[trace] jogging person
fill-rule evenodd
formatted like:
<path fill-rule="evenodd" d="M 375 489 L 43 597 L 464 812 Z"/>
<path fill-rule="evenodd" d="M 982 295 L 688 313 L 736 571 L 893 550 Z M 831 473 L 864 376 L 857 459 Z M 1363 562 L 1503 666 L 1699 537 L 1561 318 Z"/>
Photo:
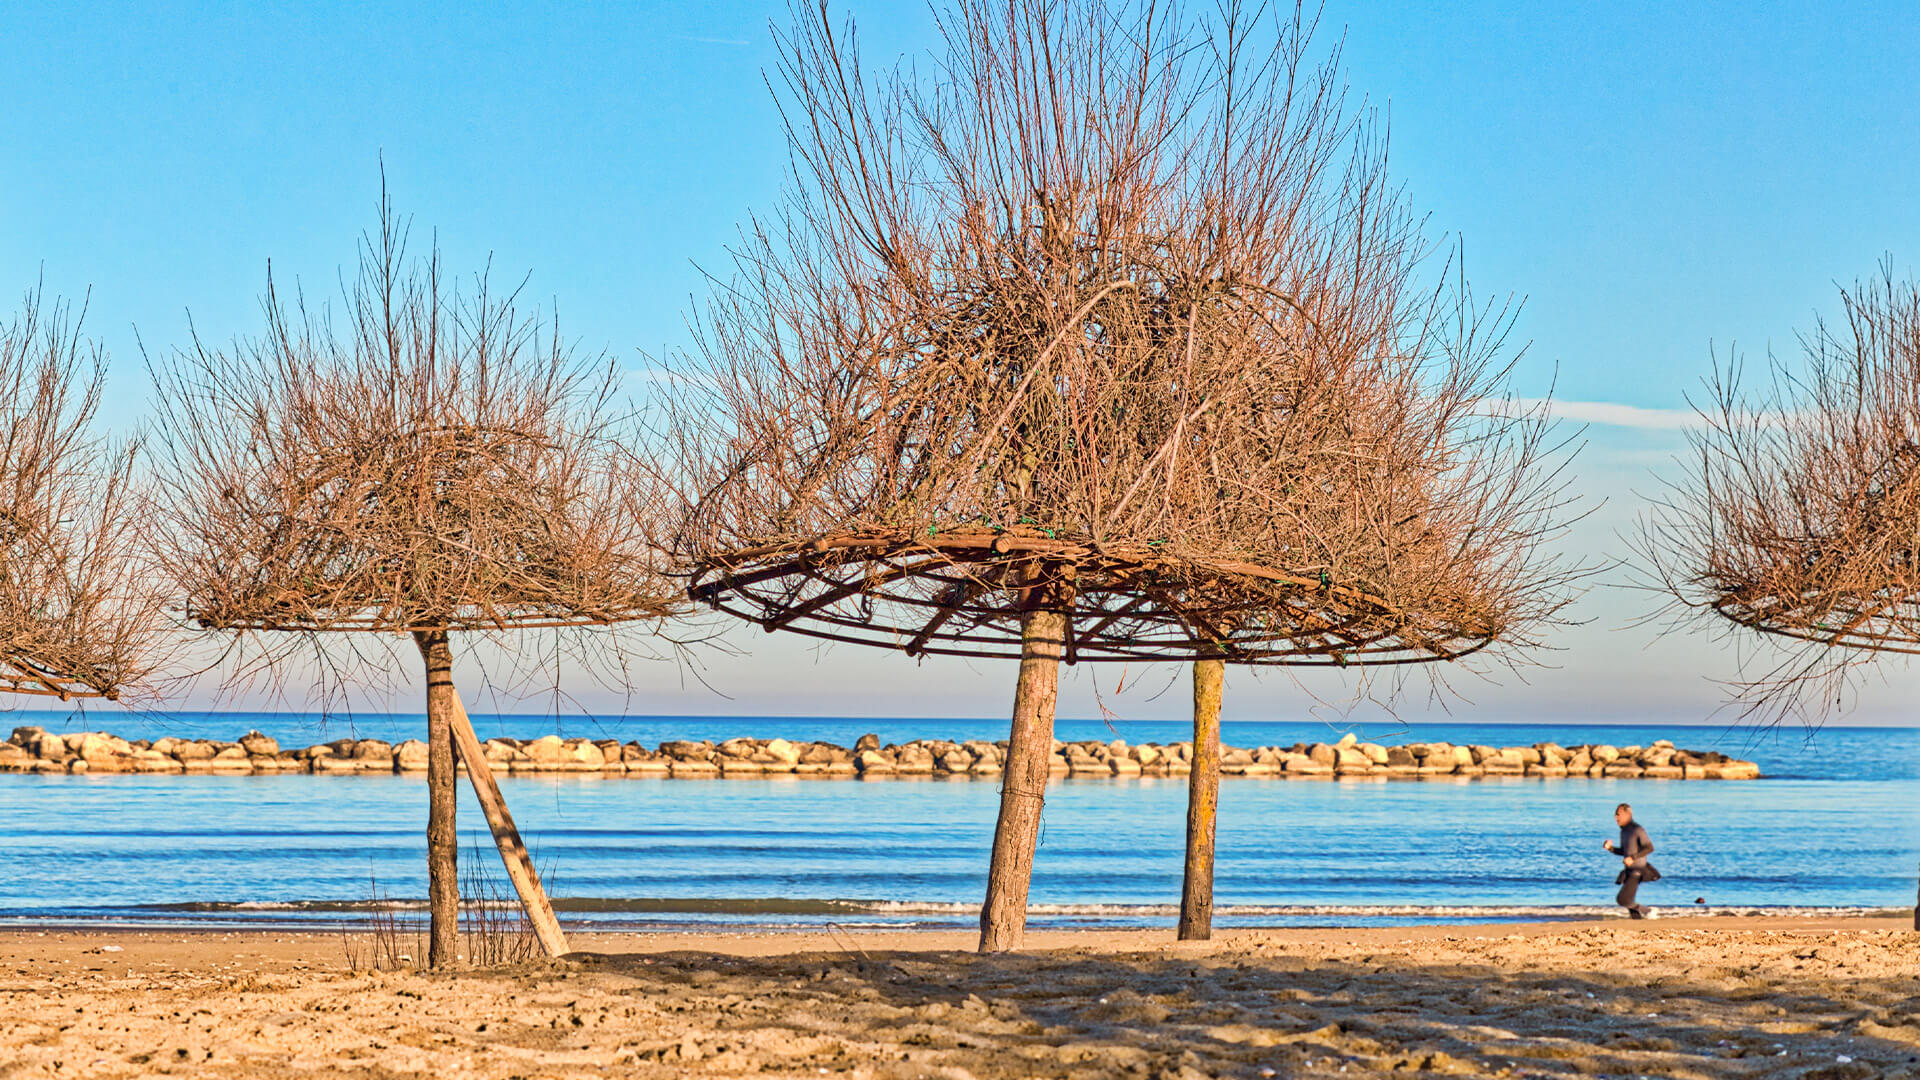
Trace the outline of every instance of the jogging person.
<path fill-rule="evenodd" d="M 1653 917 L 1653 910 L 1636 902 L 1636 894 L 1640 884 L 1659 880 L 1661 875 L 1647 860 L 1654 846 L 1645 828 L 1635 821 L 1630 804 L 1620 803 L 1613 816 L 1620 829 L 1618 847 L 1613 840 L 1602 841 L 1604 850 L 1622 858 L 1623 867 L 1615 881 L 1621 887 L 1615 901 L 1626 909 L 1632 920 Z"/>

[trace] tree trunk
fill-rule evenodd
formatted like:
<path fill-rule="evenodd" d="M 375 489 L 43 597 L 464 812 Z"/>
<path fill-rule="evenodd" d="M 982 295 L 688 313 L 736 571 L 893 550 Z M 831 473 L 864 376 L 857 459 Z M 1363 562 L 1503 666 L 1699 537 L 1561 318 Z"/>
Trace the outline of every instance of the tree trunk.
<path fill-rule="evenodd" d="M 457 957 L 459 892 L 457 875 L 456 772 L 451 719 L 459 705 L 451 677 L 451 654 L 446 630 L 415 631 L 414 638 L 425 662 L 427 677 L 428 764 L 427 779 L 429 802 L 427 856 L 430 926 L 428 965 L 435 969 L 452 964 Z"/>
<path fill-rule="evenodd" d="M 1218 659 L 1196 660 L 1192 667 L 1193 703 L 1193 752 L 1190 767 L 1184 886 L 1177 935 L 1179 940 L 1205 940 L 1211 937 L 1217 803 L 1220 772 L 1220 717 L 1224 662 Z"/>
<path fill-rule="evenodd" d="M 1035 610 L 1024 616 L 1022 651 L 998 821 L 993 844 L 987 891 L 981 914 L 980 952 L 999 952 L 1018 949 L 1023 943 L 1031 874 L 1052 753 L 1059 664 L 1063 654 L 1066 620 L 1063 612 Z"/>
<path fill-rule="evenodd" d="M 460 759 L 467 764 L 469 779 L 488 822 L 506 870 L 522 903 L 537 938 L 548 956 L 564 956 L 569 949 L 548 897 L 545 893 L 536 868 L 519 834 L 456 689 L 453 693 L 452 731 Z"/>

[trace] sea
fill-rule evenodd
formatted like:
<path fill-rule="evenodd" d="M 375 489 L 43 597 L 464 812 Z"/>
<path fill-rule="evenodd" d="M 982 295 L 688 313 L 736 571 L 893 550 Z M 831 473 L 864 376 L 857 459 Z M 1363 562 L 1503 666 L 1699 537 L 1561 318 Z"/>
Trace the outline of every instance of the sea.
<path fill-rule="evenodd" d="M 1226 927 L 1389 925 L 1562 919 L 1614 914 L 1613 806 L 1628 800 L 1653 837 L 1663 881 L 1643 887 L 1640 898 L 1665 910 L 1827 915 L 1905 910 L 1914 903 L 1920 854 L 1920 729 L 1777 728 L 1445 723 L 1351 726 L 1361 738 L 1383 742 L 1643 744 L 1661 738 L 1758 761 L 1765 778 L 1746 782 L 1520 778 L 1320 781 L 1225 777 L 1220 788 L 1215 925 Z M 561 774 L 501 777 L 501 786 L 565 923 L 575 928 L 793 930 L 976 927 L 999 795 L 993 779 L 630 779 Z M 14 927 L 355 928 L 384 912 L 417 913 L 424 895 L 425 783 L 417 776 L 0 775 L 0 924 Z M 1170 927 L 1181 891 L 1185 779 L 1067 779 L 1049 785 L 1033 878 L 1029 926 L 1048 928 Z M 474 716 L 481 737 L 554 734 L 642 741 L 751 737 L 825 741 L 1005 738 L 1005 719 Z M 11 722 L 64 730 L 109 729 L 131 738 L 232 738 L 256 728 L 293 747 L 348 736 L 399 740 L 424 734 L 419 715 L 321 716 L 239 712 L 93 716 L 15 712 Z M 466 871 L 478 887 L 504 892 L 483 818 L 464 786 L 459 813 Z M 1058 738 L 1166 742 L 1187 736 L 1186 724 L 1076 719 L 1057 723 Z M 1224 741 L 1246 747 L 1338 738 L 1325 722 L 1224 722 Z"/>

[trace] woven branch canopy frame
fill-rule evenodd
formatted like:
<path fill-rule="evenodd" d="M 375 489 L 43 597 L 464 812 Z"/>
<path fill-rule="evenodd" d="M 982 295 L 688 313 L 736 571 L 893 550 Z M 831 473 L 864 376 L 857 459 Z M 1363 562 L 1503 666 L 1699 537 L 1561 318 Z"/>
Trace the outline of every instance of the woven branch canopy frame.
<path fill-rule="evenodd" d="M 1152 543 L 1112 545 L 1056 537 L 1036 528 L 999 529 L 972 527 L 908 537 L 845 534 L 745 548 L 701 557 L 690 576 L 690 598 L 771 630 L 923 654 L 1000 658 L 1021 657 L 1023 612 L 1035 609 L 1059 609 L 1069 617 L 1063 659 L 1070 663 L 1220 659 L 1240 665 L 1366 666 L 1460 659 L 1493 643 L 1500 628 L 1464 622 L 1452 625 L 1399 609 L 1389 600 L 1329 579 L 1234 561 L 1180 558 Z"/>
<path fill-rule="evenodd" d="M 82 698 L 116 700 L 121 696 L 119 680 L 103 672 L 65 671 L 25 653 L 10 651 L 0 655 L 0 692 L 23 695 L 56 697 L 63 701 Z"/>
<path fill-rule="evenodd" d="M 1711 609 L 1732 622 L 1766 634 L 1830 646 L 1840 646 L 1907 655 L 1920 655 L 1920 579 L 1908 584 L 1888 585 L 1867 592 L 1809 587 L 1804 591 L 1782 596 L 1753 586 L 1723 591 L 1709 602 Z M 1809 577 L 1817 576 L 1818 570 L 1809 571 Z"/>
<path fill-rule="evenodd" d="M 313 589 L 268 587 L 222 591 L 215 600 L 204 598 L 188 612 L 192 622 L 205 629 L 252 631 L 324 632 L 494 631 L 604 627 L 626 622 L 667 618 L 674 613 L 674 598 L 645 591 L 626 591 L 607 582 L 592 605 L 580 604 L 557 590 L 552 594 L 520 582 L 517 589 L 502 589 L 450 608 L 439 605 L 424 610 L 407 598 L 403 580 L 391 591 L 344 592 L 317 578 Z M 368 575 L 355 571 L 353 584 L 365 586 Z M 316 594 L 326 598 L 315 603 Z"/>
<path fill-rule="evenodd" d="M 296 590 L 277 594 L 264 591 L 223 597 L 218 606 L 200 606 L 189 613 L 193 622 L 204 629 L 258 631 L 315 632 L 359 631 L 403 634 L 415 631 L 488 632 L 528 629 L 557 629 L 603 627 L 631 621 L 663 619 L 675 613 L 674 599 L 641 592 L 588 609 L 574 608 L 560 601 L 496 596 L 439 612 L 414 611 L 391 595 L 364 595 L 350 600 L 332 596 L 324 606 L 313 605 L 308 594 Z"/>
<path fill-rule="evenodd" d="M 609 626 L 630 621 L 665 618 L 673 613 L 671 605 L 657 601 L 644 607 L 636 606 L 617 613 L 582 613 L 572 617 L 542 614 L 505 614 L 480 606 L 456 611 L 443 616 L 408 616 L 402 613 L 384 614 L 370 607 L 356 614 L 317 616 L 303 610 L 298 616 L 278 614 L 272 605 L 264 606 L 247 616 L 194 613 L 193 619 L 202 629 L 258 631 L 311 632 L 379 632 L 400 634 L 418 631 L 490 631 L 586 628 Z"/>

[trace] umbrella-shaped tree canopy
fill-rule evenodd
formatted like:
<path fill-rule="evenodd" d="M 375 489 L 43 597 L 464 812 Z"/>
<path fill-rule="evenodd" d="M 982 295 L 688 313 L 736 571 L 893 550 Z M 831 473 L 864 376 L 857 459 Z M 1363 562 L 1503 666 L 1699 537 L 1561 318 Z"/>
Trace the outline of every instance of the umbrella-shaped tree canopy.
<path fill-rule="evenodd" d="M 477 630 L 608 625 L 664 615 L 675 592 L 657 573 L 648 543 L 650 501 L 626 455 L 616 364 L 578 356 L 479 280 L 470 298 L 449 291 L 435 256 L 416 264 L 406 256 L 404 236 L 391 220 L 366 250 L 341 325 L 297 300 L 289 306 L 269 286 L 266 333 L 223 351 L 198 345 L 157 370 L 168 466 L 163 471 L 175 544 L 165 563 L 187 598 L 190 618 L 203 627 L 246 630 Z"/>
<path fill-rule="evenodd" d="M 94 429 L 106 367 L 106 353 L 82 335 L 81 317 L 57 300 L 49 305 L 35 289 L 0 333 L 0 480 L 0 692 L 68 698 L 119 698 L 154 670 L 161 633 L 162 596 L 140 554 L 132 444 L 114 447 Z"/>
<path fill-rule="evenodd" d="M 947 49 L 930 77 L 902 70 L 869 87 L 823 11 L 807 17 L 784 43 L 796 172 L 787 204 L 736 251 L 739 272 L 709 308 L 698 366 L 711 396 L 685 409 L 697 496 L 683 533 L 694 597 L 764 626 L 922 653 L 1020 656 L 1023 613 L 1038 605 L 1065 612 L 1068 661 L 1218 657 L 1237 662 L 1353 664 L 1458 658 L 1496 641 L 1519 643 L 1561 602 L 1564 575 L 1539 548 L 1557 505 L 1555 480 L 1539 464 L 1544 418 L 1502 399 L 1504 313 L 1414 281 L 1428 250 L 1415 217 L 1384 177 L 1384 143 L 1345 100 L 1335 64 L 1305 65 L 1306 27 L 1228 12 L 1194 27 L 1156 6 L 967 1 L 943 13 Z"/>
<path fill-rule="evenodd" d="M 1644 546 L 1667 589 L 1682 604 L 1788 642 L 1788 654 L 1771 670 L 1752 678 L 1743 689 L 1751 708 L 1824 713 L 1850 667 L 1879 653 L 1920 654 L 1920 288 L 1888 272 L 1841 294 L 1844 316 L 1837 325 L 1822 321 L 1802 338 L 1798 361 L 1773 360 L 1768 384 L 1750 393 L 1737 361 L 1719 367 L 1693 436 L 1693 467 L 1647 524 Z"/>

